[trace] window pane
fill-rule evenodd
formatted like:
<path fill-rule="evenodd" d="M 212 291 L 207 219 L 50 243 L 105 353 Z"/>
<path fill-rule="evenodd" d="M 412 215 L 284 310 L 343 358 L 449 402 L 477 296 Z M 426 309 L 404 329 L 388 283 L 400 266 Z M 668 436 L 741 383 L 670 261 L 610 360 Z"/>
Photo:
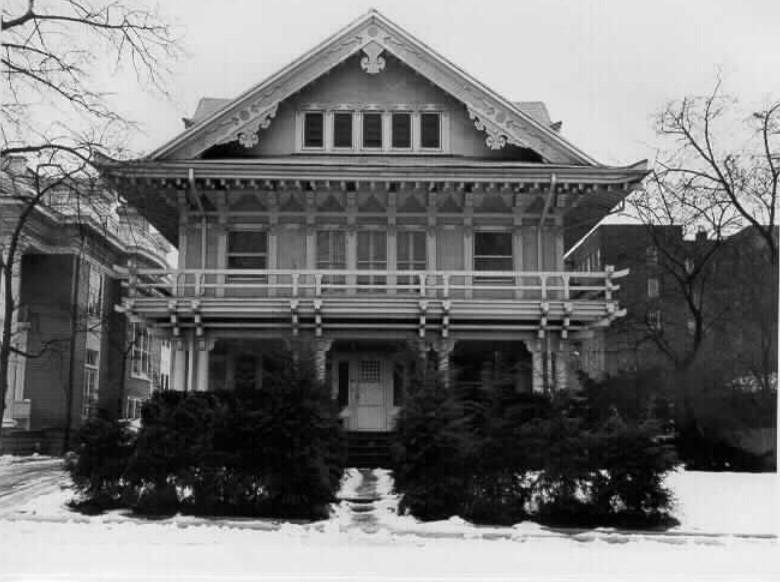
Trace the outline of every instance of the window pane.
<path fill-rule="evenodd" d="M 267 245 L 267 237 L 265 231 L 231 231 L 228 235 L 228 253 L 253 253 L 262 254 L 266 253 Z"/>
<path fill-rule="evenodd" d="M 305 113 L 304 134 L 304 147 L 323 147 L 323 115 L 320 111 L 316 113 Z"/>
<path fill-rule="evenodd" d="M 512 254 L 512 237 L 511 233 L 475 233 L 475 256 L 502 256 L 511 258 Z"/>
<path fill-rule="evenodd" d="M 421 116 L 421 147 L 426 148 L 440 148 L 440 113 L 423 113 Z"/>
<path fill-rule="evenodd" d="M 363 147 L 368 148 L 382 148 L 382 115 L 379 113 L 363 113 Z"/>
<path fill-rule="evenodd" d="M 348 113 L 334 113 L 334 147 L 352 148 L 352 112 Z"/>
<path fill-rule="evenodd" d="M 394 113 L 392 116 L 392 148 L 411 148 L 411 114 L 407 113 Z"/>

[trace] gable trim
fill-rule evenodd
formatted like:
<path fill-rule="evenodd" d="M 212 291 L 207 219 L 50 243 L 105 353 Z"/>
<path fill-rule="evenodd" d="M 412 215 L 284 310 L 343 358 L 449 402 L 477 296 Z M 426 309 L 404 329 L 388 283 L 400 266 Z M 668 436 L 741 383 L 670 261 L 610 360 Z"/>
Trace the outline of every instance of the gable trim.
<path fill-rule="evenodd" d="M 281 101 L 308 85 L 340 63 L 359 51 L 365 52 L 360 64 L 372 74 L 380 74 L 384 64 L 379 49 L 392 55 L 464 104 L 477 129 L 486 133 L 486 145 L 492 149 L 499 149 L 509 143 L 534 150 L 550 163 L 596 166 L 600 165 L 550 128 L 539 122 L 513 104 L 486 87 L 377 12 L 372 10 L 277 73 L 216 111 L 149 155 L 149 159 L 192 159 L 213 145 L 237 141 L 246 147 L 251 147 L 259 142 L 258 131 L 269 126 Z"/>

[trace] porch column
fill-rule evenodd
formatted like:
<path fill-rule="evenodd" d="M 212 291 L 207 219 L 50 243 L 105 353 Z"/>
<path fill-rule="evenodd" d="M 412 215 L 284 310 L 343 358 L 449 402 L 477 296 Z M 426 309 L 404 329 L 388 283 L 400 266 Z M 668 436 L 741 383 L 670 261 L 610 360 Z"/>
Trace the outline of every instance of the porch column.
<path fill-rule="evenodd" d="M 173 340 L 175 347 L 173 351 L 172 384 L 174 390 L 184 392 L 187 387 L 187 359 L 186 340 L 183 339 Z"/>
<path fill-rule="evenodd" d="M 209 353 L 214 345 L 214 340 L 199 339 L 197 342 L 197 351 L 192 352 L 197 358 L 197 366 L 195 388 L 196 391 L 203 392 L 208 391 L 209 385 Z"/>
<path fill-rule="evenodd" d="M 526 346 L 532 357 L 532 389 L 534 393 L 540 393 L 544 392 L 545 379 L 544 360 L 544 351 L 542 348 L 542 342 L 539 340 L 535 340 L 531 341 L 526 341 Z"/>
<path fill-rule="evenodd" d="M 557 390 L 566 390 L 568 386 L 567 382 L 568 378 L 568 359 L 569 351 L 568 342 L 565 340 L 560 340 L 558 349 L 555 354 L 555 385 Z"/>
<path fill-rule="evenodd" d="M 324 383 L 326 379 L 326 373 L 327 355 L 333 343 L 331 339 L 318 339 L 316 343 L 315 354 L 315 358 L 316 376 L 319 383 Z"/>
<path fill-rule="evenodd" d="M 450 362 L 450 358 L 455 346 L 455 340 L 447 338 L 449 339 L 442 339 L 436 342 L 435 347 L 437 354 L 438 371 L 446 388 L 450 388 L 452 379 L 451 377 Z"/>

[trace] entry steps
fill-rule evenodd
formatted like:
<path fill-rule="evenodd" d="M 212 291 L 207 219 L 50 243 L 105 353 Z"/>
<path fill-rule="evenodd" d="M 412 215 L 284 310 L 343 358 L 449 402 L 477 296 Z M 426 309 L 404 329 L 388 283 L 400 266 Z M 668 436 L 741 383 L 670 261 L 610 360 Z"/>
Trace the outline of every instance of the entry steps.
<path fill-rule="evenodd" d="M 387 432 L 361 431 L 357 431 L 347 433 L 347 465 L 358 468 L 390 468 L 391 461 L 390 452 L 390 443 L 391 433 Z"/>

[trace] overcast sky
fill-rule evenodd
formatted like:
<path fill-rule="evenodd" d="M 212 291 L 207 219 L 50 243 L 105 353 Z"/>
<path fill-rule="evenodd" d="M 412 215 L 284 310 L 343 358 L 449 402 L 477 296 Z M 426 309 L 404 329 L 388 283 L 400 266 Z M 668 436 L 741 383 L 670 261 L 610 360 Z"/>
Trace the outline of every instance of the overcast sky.
<path fill-rule="evenodd" d="M 665 101 L 710 91 L 720 70 L 727 91 L 736 95 L 747 107 L 780 97 L 780 0 L 580 0 L 467 0 L 174 0 L 167 0 L 161 8 L 182 27 L 188 57 L 174 65 L 171 102 L 162 101 L 134 88 L 131 83 L 116 83 L 121 107 L 141 124 L 144 134 L 132 145 L 145 154 L 182 131 L 181 117 L 191 115 L 200 96 L 232 97 L 256 84 L 373 7 L 509 100 L 541 100 L 547 103 L 553 120 L 563 120 L 563 135 L 598 160 L 610 164 L 628 164 L 654 155 L 653 117 Z"/>

